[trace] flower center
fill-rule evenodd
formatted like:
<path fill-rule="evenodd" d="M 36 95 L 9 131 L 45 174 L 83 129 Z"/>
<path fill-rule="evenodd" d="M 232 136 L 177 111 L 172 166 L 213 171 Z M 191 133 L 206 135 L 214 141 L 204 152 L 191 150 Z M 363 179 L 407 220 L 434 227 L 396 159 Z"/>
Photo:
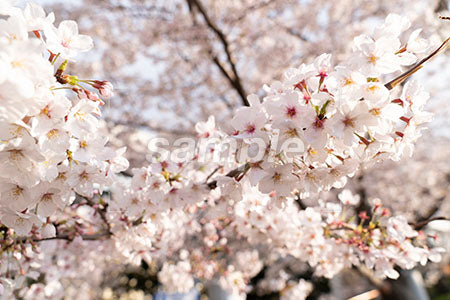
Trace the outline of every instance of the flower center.
<path fill-rule="evenodd" d="M 77 111 L 74 115 L 74 117 L 78 119 L 79 120 L 84 120 L 86 116 L 86 114 L 85 113 L 81 111 Z"/>
<path fill-rule="evenodd" d="M 9 151 L 10 155 L 9 154 L 9 159 L 13 161 L 17 161 L 23 157 L 23 156 L 22 152 L 23 151 L 15 149 L 17 150 L 11 150 Z"/>
<path fill-rule="evenodd" d="M 294 118 L 296 116 L 297 112 L 295 107 L 293 106 L 289 106 L 287 107 L 286 108 L 286 115 L 290 118 Z"/>
<path fill-rule="evenodd" d="M 256 129 L 254 124 L 249 123 L 248 125 L 247 123 L 246 131 L 251 134 L 253 134 L 255 132 L 255 128 Z"/>
<path fill-rule="evenodd" d="M 369 92 L 375 92 L 378 88 L 378 86 L 376 85 L 372 85 L 368 87 L 367 90 Z"/>
<path fill-rule="evenodd" d="M 373 108 L 369 111 L 372 115 L 377 116 L 378 116 L 382 113 L 381 112 L 379 108 Z"/>
<path fill-rule="evenodd" d="M 44 194 L 41 198 L 41 201 L 48 202 L 52 200 L 53 194 L 54 193 L 48 193 Z"/>
<path fill-rule="evenodd" d="M 20 197 L 22 195 L 23 191 L 23 189 L 21 187 L 17 186 L 12 190 L 12 195 L 16 198 Z"/>
<path fill-rule="evenodd" d="M 41 114 L 47 116 L 49 118 L 51 118 L 49 106 L 48 108 L 48 105 L 46 106 L 41 110 Z"/>
<path fill-rule="evenodd" d="M 23 66 L 22 62 L 18 61 L 12 61 L 11 64 L 12 67 L 15 68 L 22 68 Z"/>
<path fill-rule="evenodd" d="M 286 130 L 285 135 L 292 137 L 294 137 L 298 136 L 298 134 L 296 128 L 288 128 L 290 129 Z"/>
<path fill-rule="evenodd" d="M 371 55 L 368 60 L 370 61 L 368 62 L 372 64 L 375 65 L 378 59 L 379 58 L 373 55 Z"/>
<path fill-rule="evenodd" d="M 346 86 L 351 85 L 355 83 L 351 78 L 346 78 L 345 81 L 344 86 Z"/>
<path fill-rule="evenodd" d="M 88 146 L 87 142 L 83 140 L 82 142 L 81 140 L 79 144 L 80 148 L 86 148 Z"/>
<path fill-rule="evenodd" d="M 47 133 L 47 137 L 50 139 L 57 137 L 58 135 L 59 130 L 57 129 L 53 129 L 51 130 Z"/>
<path fill-rule="evenodd" d="M 85 171 L 84 171 L 79 175 L 82 180 L 86 180 L 86 182 L 89 178 L 89 174 Z"/>
<path fill-rule="evenodd" d="M 342 120 L 342 121 L 346 127 L 354 127 L 354 122 L 353 118 L 347 117 L 346 118 Z"/>
<path fill-rule="evenodd" d="M 70 48 L 69 47 L 71 40 L 66 40 L 62 42 L 61 45 L 66 48 Z"/>
<path fill-rule="evenodd" d="M 314 120 L 313 126 L 317 129 L 322 129 L 324 126 L 324 120 L 322 120 L 318 118 L 316 118 L 315 122 Z"/>
<path fill-rule="evenodd" d="M 273 176 L 272 177 L 272 178 L 274 182 L 278 182 L 281 181 L 281 174 L 277 172 L 275 172 Z"/>

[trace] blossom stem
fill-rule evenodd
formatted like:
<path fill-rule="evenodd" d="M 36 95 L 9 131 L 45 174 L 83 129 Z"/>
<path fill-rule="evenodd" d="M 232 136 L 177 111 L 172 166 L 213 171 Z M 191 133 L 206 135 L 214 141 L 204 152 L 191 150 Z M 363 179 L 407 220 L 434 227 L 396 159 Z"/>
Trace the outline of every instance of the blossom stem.
<path fill-rule="evenodd" d="M 60 54 L 59 52 L 54 58 L 51 64 L 54 65 L 58 58 L 59 58 Z"/>

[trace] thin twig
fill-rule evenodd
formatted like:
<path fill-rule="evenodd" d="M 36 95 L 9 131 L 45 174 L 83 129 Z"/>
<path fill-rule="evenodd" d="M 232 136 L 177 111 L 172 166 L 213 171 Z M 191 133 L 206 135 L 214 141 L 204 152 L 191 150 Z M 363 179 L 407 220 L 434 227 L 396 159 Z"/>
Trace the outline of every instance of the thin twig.
<path fill-rule="evenodd" d="M 213 61 L 220 69 L 222 73 L 227 79 L 229 81 L 240 97 L 242 101 L 245 106 L 249 106 L 249 102 L 246 98 L 246 93 L 242 83 L 242 81 L 238 73 L 235 62 L 233 58 L 229 43 L 226 36 L 222 31 L 210 18 L 205 9 L 199 0 L 187 0 L 190 10 L 194 18 L 195 18 L 193 7 L 195 6 L 205 21 L 207 26 L 212 30 L 219 39 L 224 49 L 227 59 L 229 65 L 233 74 L 231 75 L 222 67 L 218 60 L 217 56 L 212 56 Z"/>
<path fill-rule="evenodd" d="M 216 167 L 213 171 L 213 172 L 210 173 L 205 180 L 205 183 L 207 183 L 212 176 L 219 170 L 223 167 L 221 166 Z"/>
<path fill-rule="evenodd" d="M 112 235 L 111 226 L 111 225 L 108 221 L 106 216 L 106 212 L 107 204 L 102 204 L 103 208 L 101 208 L 97 207 L 96 210 L 99 214 L 101 218 L 104 223 L 109 234 Z M 87 198 L 83 197 L 91 207 L 94 207 L 96 205 L 100 205 L 100 203 L 95 203 L 91 200 Z"/>
<path fill-rule="evenodd" d="M 415 230 L 420 230 L 422 229 L 431 222 L 433 221 L 440 220 L 450 221 L 447 217 L 441 216 L 437 217 L 435 217 L 422 221 L 411 224 L 410 225 L 414 227 Z"/>
<path fill-rule="evenodd" d="M 45 238 L 26 238 L 28 237 L 19 238 L 15 239 L 15 241 L 20 242 L 25 242 L 30 240 L 33 242 L 40 242 L 52 240 L 63 240 L 72 241 L 75 237 L 79 236 L 80 237 L 84 240 L 89 241 L 99 240 L 106 237 L 110 237 L 112 233 L 106 232 L 100 232 L 102 233 L 90 234 L 79 235 L 77 234 L 59 234 L 53 237 Z"/>
<path fill-rule="evenodd" d="M 244 173 L 250 168 L 250 164 L 248 163 L 244 164 L 239 167 L 232 170 L 225 175 L 225 176 L 233 178 L 235 178 Z M 208 183 L 207 184 L 210 189 L 215 189 L 217 186 L 217 181 L 215 180 Z"/>
<path fill-rule="evenodd" d="M 429 55 L 423 59 L 418 63 L 412 67 L 412 68 L 395 78 L 389 82 L 385 84 L 385 87 L 389 90 L 393 89 L 395 87 L 400 84 L 420 69 L 422 68 L 424 63 L 433 58 L 433 57 L 446 50 L 447 47 L 450 42 L 450 37 L 449 37 L 434 51 Z"/>

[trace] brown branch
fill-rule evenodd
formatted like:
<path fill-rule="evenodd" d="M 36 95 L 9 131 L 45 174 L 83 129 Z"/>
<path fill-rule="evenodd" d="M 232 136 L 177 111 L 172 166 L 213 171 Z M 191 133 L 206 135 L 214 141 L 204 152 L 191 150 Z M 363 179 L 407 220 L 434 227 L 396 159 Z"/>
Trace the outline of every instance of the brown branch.
<path fill-rule="evenodd" d="M 75 237 L 80 236 L 83 240 L 90 241 L 99 240 L 105 237 L 110 237 L 112 234 L 109 232 L 102 232 L 104 233 L 90 234 L 81 235 L 67 234 L 63 234 L 57 235 L 54 237 L 38 239 L 40 238 L 32 238 L 31 240 L 34 242 L 39 242 L 51 240 L 63 240 L 72 241 Z M 24 238 L 20 241 L 24 242 L 30 238 Z"/>
<path fill-rule="evenodd" d="M 249 15 L 249 14 L 254 12 L 258 10 L 266 7 L 276 2 L 274 0 L 270 0 L 268 1 L 248 6 L 246 9 L 244 9 L 238 17 L 231 20 L 232 23 L 235 23 L 240 21 Z"/>
<path fill-rule="evenodd" d="M 423 67 L 423 64 L 434 57 L 440 53 L 445 51 L 447 47 L 450 42 L 450 37 L 449 37 L 434 51 L 415 65 L 410 69 L 392 80 L 384 85 L 389 90 L 393 89 L 395 87 L 403 82 L 412 75 Z"/>
<path fill-rule="evenodd" d="M 16 244 L 17 242 L 22 243 L 29 241 L 33 242 L 34 243 L 53 240 L 60 240 L 73 241 L 75 237 L 80 237 L 84 240 L 87 241 L 91 241 L 100 240 L 104 238 L 109 238 L 112 234 L 109 232 L 99 232 L 101 233 L 89 234 L 83 234 L 81 235 L 77 233 L 67 234 L 68 233 L 60 234 L 55 235 L 57 236 L 47 238 L 27 237 L 22 237 L 14 238 L 12 244 L 7 246 L 12 246 Z"/>
<path fill-rule="evenodd" d="M 109 235 L 112 235 L 111 226 L 111 225 L 108 221 L 106 215 L 106 211 L 108 204 L 95 203 L 91 200 L 87 198 L 80 196 L 81 197 L 85 200 L 86 200 L 89 205 L 89 206 L 93 207 L 99 214 Z M 99 208 L 101 207 L 94 208 L 94 207 L 95 205 L 99 206 L 100 205 L 103 207 Z"/>
<path fill-rule="evenodd" d="M 442 204 L 445 199 L 445 197 L 439 197 L 433 205 L 426 213 L 419 215 L 416 212 L 415 220 L 416 218 L 416 223 L 420 223 L 428 220 L 432 218 L 435 213 L 437 213 L 441 207 Z"/>
<path fill-rule="evenodd" d="M 217 57 L 211 54 L 211 58 L 214 63 L 229 82 L 231 86 L 235 89 L 241 98 L 245 106 L 249 106 L 248 100 L 246 99 L 245 92 L 242 87 L 242 86 L 239 82 L 241 81 L 231 77 L 222 65 Z"/>
<path fill-rule="evenodd" d="M 303 201 L 300 197 L 300 193 L 297 193 L 296 196 L 295 200 L 301 210 L 306 210 L 307 206 L 308 207 Z"/>
<path fill-rule="evenodd" d="M 447 1 L 445 0 L 439 0 L 437 5 L 434 11 L 437 13 L 437 12 L 444 11 L 448 9 Z"/>
<path fill-rule="evenodd" d="M 275 24 L 280 27 L 284 30 L 290 35 L 300 39 L 301 40 L 305 42 L 309 42 L 307 38 L 302 34 L 296 30 L 292 28 L 290 28 L 286 26 L 276 23 Z"/>
<path fill-rule="evenodd" d="M 433 221 L 440 220 L 450 221 L 447 217 L 441 216 L 437 217 L 435 217 L 425 220 L 411 224 L 410 225 L 416 230 L 420 230 L 422 229 L 431 222 Z"/>
<path fill-rule="evenodd" d="M 225 70 L 218 60 L 217 56 L 212 56 L 213 61 L 219 68 L 221 72 L 227 79 L 236 91 L 240 97 L 242 101 L 245 106 L 250 106 L 246 98 L 246 93 L 236 67 L 236 65 L 231 52 L 230 45 L 225 34 L 220 29 L 210 18 L 207 13 L 205 9 L 199 0 L 187 0 L 188 5 L 192 15 L 195 20 L 194 9 L 192 8 L 196 7 L 198 11 L 202 16 L 205 21 L 207 26 L 213 31 L 220 41 L 224 49 L 225 53 L 227 57 L 227 60 L 232 72 L 232 76 Z"/>
<path fill-rule="evenodd" d="M 205 180 L 206 184 L 212 176 L 219 170 L 223 167 L 221 166 L 216 167 L 210 174 L 209 174 Z"/>
<path fill-rule="evenodd" d="M 244 173 L 247 172 L 250 167 L 250 164 L 248 163 L 245 164 L 232 170 L 225 175 L 225 176 L 233 178 L 235 178 Z M 215 189 L 217 186 L 217 181 L 215 180 L 208 183 L 207 184 L 210 189 Z"/>

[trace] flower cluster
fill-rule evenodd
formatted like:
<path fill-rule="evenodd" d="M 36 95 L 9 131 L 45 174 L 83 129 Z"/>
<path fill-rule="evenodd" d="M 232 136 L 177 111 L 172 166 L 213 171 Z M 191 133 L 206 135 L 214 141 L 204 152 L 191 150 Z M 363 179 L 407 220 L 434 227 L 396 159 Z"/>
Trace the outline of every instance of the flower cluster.
<path fill-rule="evenodd" d="M 377 277 L 398 278 L 398 273 L 393 269 L 396 265 L 409 270 L 418 263 L 425 264 L 427 260 L 438 261 L 440 257 L 439 252 L 443 250 L 439 248 L 429 249 L 426 244 L 426 236 L 415 231 L 402 216 L 391 217 L 389 210 L 382 207 L 379 200 L 374 200 L 374 207 L 370 218 L 366 212 L 359 214 L 360 222 L 356 222 L 354 216 L 349 210 L 350 206 L 346 205 L 344 211 L 340 205 L 333 203 L 322 203 L 318 206 L 300 210 L 294 201 L 286 202 L 282 209 L 272 205 L 269 197 L 264 198 L 254 187 L 245 194 L 244 200 L 236 205 L 236 222 L 235 227 L 238 232 L 249 240 L 257 243 L 264 239 L 275 247 L 280 248 L 278 252 L 291 255 L 310 264 L 316 271 L 317 275 L 331 278 L 346 267 L 363 265 L 369 269 L 373 269 Z M 288 214 L 289 223 L 283 221 Z M 343 204 L 348 203 L 346 198 Z"/>
<path fill-rule="evenodd" d="M 83 87 L 83 83 L 98 90 L 101 95 L 108 96 L 112 88 L 110 83 L 102 81 L 83 81 L 74 76 L 65 74 L 68 62 L 78 53 L 92 49 L 93 43 L 90 37 L 78 34 L 78 25 L 73 21 L 62 21 L 57 29 L 53 24 L 54 18 L 53 14 L 46 15 L 43 9 L 36 4 L 28 4 L 24 10 L 2 7 L 0 14 L 7 16 L 0 21 L 0 168 L 0 214 L 2 223 L 13 230 L 16 235 L 27 236 L 31 231 L 44 237 L 55 237 L 55 229 L 50 218 L 58 210 L 72 203 L 76 194 L 89 198 L 114 181 L 115 174 L 127 168 L 129 163 L 121 156 L 125 149 L 116 151 L 105 146 L 107 138 L 98 135 L 101 99 L 95 93 Z M 69 97 L 67 91 L 75 97 Z M 58 61 L 61 65 L 56 68 Z"/>
<path fill-rule="evenodd" d="M 431 114 L 424 111 L 424 106 L 429 96 L 418 82 L 412 81 L 406 83 L 400 96 L 389 84 L 383 85 L 382 81 L 401 70 L 402 66 L 415 64 L 417 58 L 415 54 L 425 52 L 429 44 L 424 40 L 417 37 L 420 31 L 414 31 L 410 36 L 407 43 L 402 45 L 400 41 L 400 34 L 411 26 L 406 19 L 397 15 L 389 15 L 386 20 L 385 24 L 377 28 L 373 36 L 363 35 L 355 37 L 352 58 L 333 68 L 330 54 L 322 54 L 311 64 L 290 69 L 285 73 L 284 80 L 265 87 L 268 94 L 261 102 L 255 94 L 248 97 L 251 106 L 240 108 L 231 122 L 230 134 L 247 145 L 253 143 L 252 138 L 259 138 L 267 142 L 263 157 L 251 161 L 248 177 L 251 183 L 258 186 L 260 191 L 264 193 L 274 192 L 281 197 L 292 195 L 294 190 L 303 197 L 322 190 L 328 190 L 332 187 L 340 188 L 345 185 L 347 176 L 353 175 L 360 165 L 371 163 L 384 159 L 398 160 L 404 155 L 411 156 L 413 148 L 413 143 L 420 135 L 421 129 L 420 125 L 430 120 Z M 300 141 L 303 146 L 304 153 L 292 155 L 294 149 L 278 147 L 287 140 Z"/>
<path fill-rule="evenodd" d="M 296 283 L 291 285 L 287 290 L 283 292 L 281 297 L 280 298 L 280 299 L 285 300 L 290 300 L 297 299 L 302 300 L 306 299 L 306 298 L 312 290 L 312 284 L 302 279 L 301 279 Z"/>

